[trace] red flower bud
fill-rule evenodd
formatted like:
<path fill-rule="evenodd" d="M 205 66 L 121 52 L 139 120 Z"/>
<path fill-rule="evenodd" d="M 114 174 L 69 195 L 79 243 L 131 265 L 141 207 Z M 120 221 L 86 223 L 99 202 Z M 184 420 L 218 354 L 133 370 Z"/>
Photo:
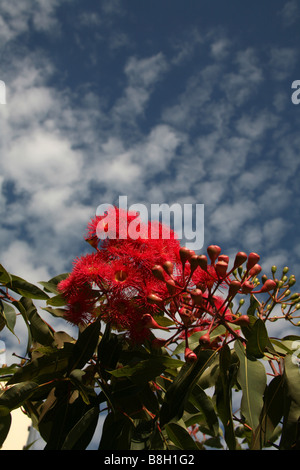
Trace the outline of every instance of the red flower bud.
<path fill-rule="evenodd" d="M 218 257 L 218 261 L 223 261 L 227 263 L 228 265 L 229 261 L 229 256 L 225 255 L 221 255 Z"/>
<path fill-rule="evenodd" d="M 248 326 L 250 323 L 250 319 L 248 315 L 243 315 L 239 317 L 232 321 L 230 322 L 232 323 L 241 326 Z"/>
<path fill-rule="evenodd" d="M 201 269 L 205 271 L 207 271 L 207 257 L 204 255 L 199 255 L 198 258 L 198 263 Z"/>
<path fill-rule="evenodd" d="M 166 261 L 163 265 L 163 269 L 165 270 L 167 274 L 171 275 L 173 274 L 174 264 L 170 261 Z"/>
<path fill-rule="evenodd" d="M 147 328 L 160 329 L 165 330 L 169 330 L 167 329 L 169 328 L 160 326 L 153 318 L 150 314 L 144 314 L 142 318 L 143 323 L 143 327 Z"/>
<path fill-rule="evenodd" d="M 211 262 L 213 265 L 216 259 L 217 259 L 221 252 L 221 248 L 219 246 L 215 245 L 211 245 L 207 248 L 207 252 L 211 261 Z"/>
<path fill-rule="evenodd" d="M 246 267 L 248 272 L 255 264 L 257 264 L 260 259 L 260 256 L 257 254 L 252 252 L 252 253 L 249 254 L 247 263 Z"/>
<path fill-rule="evenodd" d="M 229 286 L 229 297 L 234 297 L 237 292 L 241 289 L 241 285 L 242 286 L 240 282 L 236 280 L 232 280 Z"/>
<path fill-rule="evenodd" d="M 163 305 L 163 301 L 160 297 L 155 294 L 150 294 L 147 298 L 147 300 L 150 304 L 154 304 L 159 306 L 162 307 Z"/>
<path fill-rule="evenodd" d="M 189 260 L 194 254 L 195 256 L 195 252 L 186 248 L 187 247 L 182 247 L 179 249 L 179 253 L 182 264 L 184 265 L 188 259 Z"/>
<path fill-rule="evenodd" d="M 224 261 L 218 261 L 215 266 L 215 269 L 218 276 L 223 278 L 224 277 L 226 276 L 227 269 L 229 264 Z"/>
<path fill-rule="evenodd" d="M 195 362 L 197 359 L 197 355 L 189 348 L 185 348 L 185 361 L 188 362 Z"/>
<path fill-rule="evenodd" d="M 256 295 L 258 293 L 265 293 L 270 291 L 271 290 L 275 289 L 277 286 L 276 282 L 274 280 L 270 279 L 269 279 L 265 281 L 265 282 L 259 291 L 255 291 Z"/>
<path fill-rule="evenodd" d="M 236 255 L 234 264 L 233 269 L 235 269 L 242 265 L 247 259 L 247 254 L 243 252 L 238 252 Z"/>
<path fill-rule="evenodd" d="M 262 269 L 260 265 L 258 264 L 256 264 L 250 269 L 249 274 L 252 278 L 253 277 L 260 273 Z"/>
<path fill-rule="evenodd" d="M 170 279 L 171 280 L 166 281 L 166 286 L 170 295 L 174 295 L 176 292 L 176 285 L 174 280 Z"/>
<path fill-rule="evenodd" d="M 209 333 L 206 333 L 199 338 L 199 343 L 203 343 L 208 344 L 211 342 Z"/>
<path fill-rule="evenodd" d="M 196 270 L 199 265 L 198 255 L 197 257 L 197 255 L 193 255 L 189 260 L 190 265 L 191 267 L 191 271 L 192 273 Z"/>
<path fill-rule="evenodd" d="M 254 288 L 254 284 L 248 281 L 245 281 L 242 285 L 242 289 L 241 289 L 243 294 L 246 294 L 251 293 Z"/>
<path fill-rule="evenodd" d="M 191 295 L 192 301 L 194 305 L 201 305 L 203 298 L 203 294 L 201 290 L 199 289 L 195 289 L 191 291 Z"/>
<path fill-rule="evenodd" d="M 155 277 L 160 280 L 165 281 L 164 272 L 163 267 L 159 265 L 156 265 L 152 268 L 152 272 Z"/>

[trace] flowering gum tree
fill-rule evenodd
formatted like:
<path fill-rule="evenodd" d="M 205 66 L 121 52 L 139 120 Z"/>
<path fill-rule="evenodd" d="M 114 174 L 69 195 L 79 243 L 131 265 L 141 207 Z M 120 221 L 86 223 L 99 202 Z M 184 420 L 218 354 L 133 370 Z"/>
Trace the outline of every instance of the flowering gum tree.
<path fill-rule="evenodd" d="M 3 444 L 10 429 L 12 410 L 19 407 L 29 416 L 44 440 L 46 450 L 86 449 L 92 439 L 97 440 L 99 414 L 104 416 L 104 424 L 97 442 L 99 450 L 198 450 L 213 448 L 257 450 L 272 446 L 281 450 L 299 449 L 300 377 L 297 358 L 300 351 L 300 336 L 271 337 L 268 330 L 274 321 L 290 322 L 297 332 L 300 294 L 292 291 L 296 279 L 286 267 L 278 278 L 275 265 L 268 276 L 262 273 L 259 254 L 238 252 L 232 260 L 216 245 L 208 246 L 205 254 L 198 254 L 180 245 L 175 233 L 169 230 L 170 237 L 147 238 L 146 233 L 166 233 L 159 222 L 144 224 L 133 214 L 123 214 L 116 208 L 118 227 L 115 238 L 105 237 L 107 215 L 96 217 L 88 224 L 86 238 L 93 251 L 74 260 L 72 271 L 55 277 L 38 287 L 0 268 L 1 295 L 0 326 L 14 333 L 16 314 L 22 315 L 28 330 L 28 342 L 25 356 L 19 364 L 8 365 L 1 368 L 2 391 L 0 395 L 0 437 Z M 57 331 L 45 321 L 34 304 L 35 300 L 46 302 L 43 310 L 78 327 L 78 337 L 74 338 L 62 331 Z M 128 230 L 134 219 L 136 236 L 132 239 Z"/>

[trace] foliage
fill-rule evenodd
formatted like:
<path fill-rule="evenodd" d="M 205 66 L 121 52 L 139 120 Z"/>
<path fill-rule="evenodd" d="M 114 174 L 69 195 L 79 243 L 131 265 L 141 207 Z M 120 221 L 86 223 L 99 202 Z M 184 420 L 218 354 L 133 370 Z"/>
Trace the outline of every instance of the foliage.
<path fill-rule="evenodd" d="M 259 450 L 274 446 L 281 450 L 300 449 L 299 431 L 300 407 L 300 377 L 298 363 L 300 336 L 271 337 L 266 326 L 275 321 L 290 322 L 297 327 L 297 312 L 300 307 L 300 294 L 290 292 L 296 280 L 285 267 L 278 279 L 274 265 L 269 278 L 261 273 L 258 254 L 238 252 L 231 267 L 228 259 L 216 245 L 208 246 L 207 255 L 198 255 L 170 240 L 147 242 L 141 237 L 137 240 L 105 240 L 100 243 L 94 238 L 97 219 L 89 228 L 88 240 L 96 254 L 76 260 L 72 273 L 61 274 L 37 286 L 8 272 L 0 265 L 0 328 L 14 333 L 17 315 L 22 317 L 28 332 L 26 355 L 20 364 L 4 365 L 1 370 L 2 391 L 0 395 L 0 441 L 2 446 L 10 429 L 12 410 L 20 408 L 28 415 L 46 443 L 46 450 L 77 450 L 86 449 L 95 433 L 100 416 L 104 422 L 98 446 L 100 450 L 198 450 L 215 448 L 232 450 L 245 449 Z M 74 338 L 63 331 L 57 331 L 45 321 L 36 304 L 44 305 L 43 309 L 53 316 L 78 325 L 78 337 Z"/>

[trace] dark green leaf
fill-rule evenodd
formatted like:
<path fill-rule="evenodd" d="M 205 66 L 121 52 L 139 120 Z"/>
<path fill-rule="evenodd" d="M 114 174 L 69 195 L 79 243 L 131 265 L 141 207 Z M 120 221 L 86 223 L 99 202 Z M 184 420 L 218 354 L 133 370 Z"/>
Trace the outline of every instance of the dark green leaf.
<path fill-rule="evenodd" d="M 0 416 L 0 448 L 1 448 L 9 432 L 11 425 L 11 420 L 12 422 L 11 415 L 10 413 L 4 416 Z"/>
<path fill-rule="evenodd" d="M 272 349 L 272 345 L 269 339 L 265 324 L 261 319 L 257 319 L 253 325 L 250 329 L 249 333 L 247 335 L 247 341 L 246 348 L 247 354 L 253 356 L 257 358 L 263 358 L 266 346 Z"/>
<path fill-rule="evenodd" d="M 6 285 L 10 284 L 12 279 L 11 274 L 7 272 L 5 268 L 0 264 L 0 283 Z"/>
<path fill-rule="evenodd" d="M 64 442 L 62 446 L 62 450 L 85 450 L 91 440 L 93 436 L 98 422 L 99 414 L 99 407 L 92 407 L 81 417 L 67 435 Z"/>
<path fill-rule="evenodd" d="M 217 352 L 209 350 L 201 350 L 198 354 L 198 358 L 196 362 L 192 364 L 184 364 L 176 378 L 168 389 L 166 393 L 164 402 L 161 408 L 160 419 L 161 428 L 162 427 L 174 418 L 179 419 L 182 415 L 186 398 L 193 388 L 196 382 L 206 369 L 210 366 Z"/>
<path fill-rule="evenodd" d="M 43 345 L 52 345 L 54 338 L 54 330 L 41 318 L 36 309 L 31 299 L 25 298 L 24 297 L 20 299 L 20 302 L 25 309 L 28 322 L 32 337 L 34 340 Z"/>
<path fill-rule="evenodd" d="M 242 389 L 243 395 L 242 393 L 241 410 L 242 414 L 245 418 L 253 433 L 259 424 L 259 420 L 263 405 L 263 397 L 266 386 L 266 372 L 262 363 L 252 357 L 250 358 L 247 356 L 246 351 L 243 345 L 240 341 L 235 341 L 235 350 L 240 362 L 237 379 Z"/>
<path fill-rule="evenodd" d="M 85 328 L 82 333 L 80 333 L 79 337 L 75 344 L 72 356 L 70 357 L 69 364 L 69 372 L 74 369 L 80 369 L 86 365 L 86 364 L 91 358 L 95 352 L 99 340 L 100 330 L 100 320 L 98 319 L 92 323 Z"/>
<path fill-rule="evenodd" d="M 49 296 L 41 289 L 40 288 L 21 278 L 17 276 L 13 275 L 11 275 L 11 281 L 9 287 L 10 289 L 19 294 L 25 297 L 33 299 L 47 300 Z"/>
<path fill-rule="evenodd" d="M 259 307 L 259 303 L 257 299 L 252 295 L 251 294 L 250 300 L 250 304 L 248 309 L 247 310 L 247 315 L 250 316 L 254 316 L 258 307 Z"/>
<path fill-rule="evenodd" d="M 219 432 L 219 423 L 218 418 L 215 412 L 214 406 L 212 400 L 198 384 L 196 384 L 191 393 L 189 397 L 189 401 L 196 407 L 197 407 L 199 411 L 201 410 L 206 419 L 206 422 L 210 430 L 212 436 L 217 436 Z"/>
<path fill-rule="evenodd" d="M 232 383 L 233 379 L 229 369 L 232 367 L 232 356 L 228 344 L 221 349 L 219 356 L 219 376 L 216 385 L 216 404 L 218 413 L 224 427 L 225 440 L 230 450 L 236 450 L 236 441 L 234 431 L 232 411 Z"/>
<path fill-rule="evenodd" d="M 35 382 L 27 381 L 29 382 L 25 382 L 18 384 L 14 385 L 14 386 L 7 389 L 0 395 L 0 407 L 1 409 L 5 408 L 11 411 L 11 410 L 21 407 L 25 400 L 27 400 L 33 393 L 33 392 L 37 390 L 38 386 Z"/>
<path fill-rule="evenodd" d="M 185 428 L 174 422 L 169 422 L 165 427 L 166 432 L 169 438 L 175 445 L 178 449 L 185 450 L 199 450 L 199 448 L 189 433 Z"/>

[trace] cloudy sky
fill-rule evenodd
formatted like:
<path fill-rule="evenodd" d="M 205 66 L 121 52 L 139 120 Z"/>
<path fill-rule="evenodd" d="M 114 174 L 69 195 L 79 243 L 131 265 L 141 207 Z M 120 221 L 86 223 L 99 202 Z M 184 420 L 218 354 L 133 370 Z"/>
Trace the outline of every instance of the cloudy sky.
<path fill-rule="evenodd" d="M 119 195 L 127 195 L 128 204 L 204 204 L 205 209 L 203 253 L 208 244 L 219 244 L 225 254 L 233 255 L 238 250 L 259 252 L 266 273 L 274 263 L 281 267 L 288 265 L 295 275 L 300 274 L 299 208 L 300 106 L 292 103 L 292 83 L 300 78 L 300 4 L 295 0 L 231 1 L 130 0 L 0 0 L 0 78 L 6 85 L 6 104 L 0 104 L 0 208 L 1 214 L 0 235 L 1 263 L 11 272 L 36 283 L 69 270 L 75 257 L 90 250 L 83 240 L 86 225 L 101 203 L 118 203 Z"/>

